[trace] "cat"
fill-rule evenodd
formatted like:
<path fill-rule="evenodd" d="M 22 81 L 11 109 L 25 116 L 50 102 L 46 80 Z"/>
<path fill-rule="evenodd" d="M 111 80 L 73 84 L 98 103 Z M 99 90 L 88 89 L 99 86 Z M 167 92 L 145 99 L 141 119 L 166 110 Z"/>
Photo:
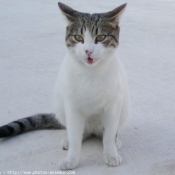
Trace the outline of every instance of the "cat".
<path fill-rule="evenodd" d="M 33 130 L 42 129 L 67 129 L 67 138 L 64 138 L 62 142 L 62 148 L 68 150 L 67 157 L 61 160 L 59 164 L 61 170 L 66 170 L 73 169 L 79 164 L 82 144 L 82 141 L 91 136 L 92 134 L 97 136 L 103 138 L 103 158 L 105 163 L 110 166 L 118 166 L 121 162 L 121 158 L 118 151 L 122 143 L 118 137 L 118 132 L 126 122 L 130 115 L 130 97 L 126 74 L 122 65 L 119 59 L 115 54 L 119 44 L 119 33 L 120 29 L 119 24 L 120 18 L 127 4 L 124 4 L 111 11 L 104 13 L 96 13 L 92 14 L 79 12 L 64 4 L 59 1 L 58 5 L 67 22 L 65 42 L 67 47 L 67 53 L 64 59 L 56 82 L 54 100 L 54 113 L 50 114 L 39 114 L 15 121 L 1 127 L 0 128 L 0 138 L 12 136 Z"/>

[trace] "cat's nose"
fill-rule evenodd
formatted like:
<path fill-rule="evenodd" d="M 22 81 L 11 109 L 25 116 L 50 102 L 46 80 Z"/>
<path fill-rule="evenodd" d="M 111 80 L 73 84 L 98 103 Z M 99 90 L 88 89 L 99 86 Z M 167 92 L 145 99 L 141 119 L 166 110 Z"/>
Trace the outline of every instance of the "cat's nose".
<path fill-rule="evenodd" d="M 85 51 L 85 52 L 88 56 L 89 57 L 93 52 L 94 51 L 86 50 Z"/>

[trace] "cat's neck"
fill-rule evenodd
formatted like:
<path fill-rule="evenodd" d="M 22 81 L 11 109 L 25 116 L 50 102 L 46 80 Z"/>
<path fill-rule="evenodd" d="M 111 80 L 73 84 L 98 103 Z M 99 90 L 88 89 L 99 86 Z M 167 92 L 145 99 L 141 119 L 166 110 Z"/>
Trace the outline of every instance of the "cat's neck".
<path fill-rule="evenodd" d="M 69 55 L 70 54 L 67 54 L 65 59 L 65 63 L 66 73 L 69 78 L 72 77 L 71 79 L 74 79 L 76 76 L 76 80 L 79 76 L 79 78 L 84 77 L 92 79 L 92 78 L 97 80 L 95 81 L 100 81 L 98 80 L 106 78 L 108 79 L 113 77 L 115 76 L 116 78 L 119 73 L 120 68 L 119 66 L 119 62 L 117 56 L 115 55 L 112 56 L 105 61 L 100 63 L 93 67 L 90 67 L 82 63 L 80 63 Z"/>

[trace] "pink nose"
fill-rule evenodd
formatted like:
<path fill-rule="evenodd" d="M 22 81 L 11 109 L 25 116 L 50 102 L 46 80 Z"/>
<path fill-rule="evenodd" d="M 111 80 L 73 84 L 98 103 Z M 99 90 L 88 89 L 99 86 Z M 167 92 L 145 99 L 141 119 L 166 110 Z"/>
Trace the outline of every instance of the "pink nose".
<path fill-rule="evenodd" d="M 93 52 L 93 51 L 85 50 L 85 52 L 89 57 Z"/>

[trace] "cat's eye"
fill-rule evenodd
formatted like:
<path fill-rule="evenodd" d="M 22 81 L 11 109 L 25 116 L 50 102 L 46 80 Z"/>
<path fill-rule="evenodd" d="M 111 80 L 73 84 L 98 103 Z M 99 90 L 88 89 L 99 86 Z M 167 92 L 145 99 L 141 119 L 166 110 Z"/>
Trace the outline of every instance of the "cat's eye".
<path fill-rule="evenodd" d="M 74 35 L 74 37 L 77 41 L 82 42 L 83 41 L 83 37 L 79 35 Z"/>
<path fill-rule="evenodd" d="M 96 38 L 96 42 L 99 42 L 103 41 L 106 37 L 106 35 L 98 35 Z"/>

